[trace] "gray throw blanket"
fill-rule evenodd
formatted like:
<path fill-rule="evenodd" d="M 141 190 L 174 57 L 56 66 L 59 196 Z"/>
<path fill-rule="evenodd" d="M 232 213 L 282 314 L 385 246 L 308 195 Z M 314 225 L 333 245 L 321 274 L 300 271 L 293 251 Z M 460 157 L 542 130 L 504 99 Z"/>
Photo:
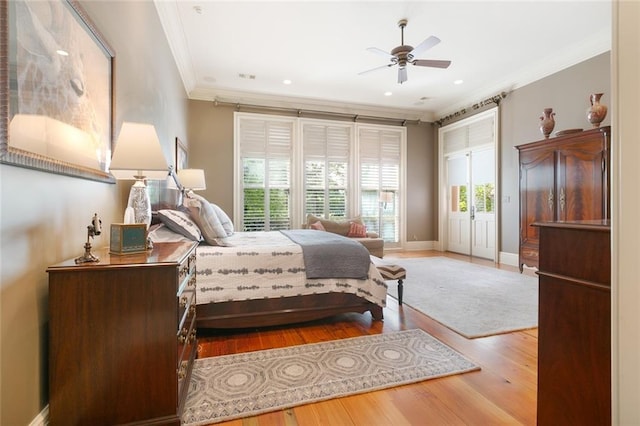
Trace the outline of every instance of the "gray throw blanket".
<path fill-rule="evenodd" d="M 344 278 L 367 279 L 370 265 L 370 256 L 368 250 L 360 243 L 349 238 L 336 234 L 314 230 L 286 230 L 280 231 L 295 243 L 299 244 L 302 248 L 307 278 L 313 279 L 320 278 Z"/>

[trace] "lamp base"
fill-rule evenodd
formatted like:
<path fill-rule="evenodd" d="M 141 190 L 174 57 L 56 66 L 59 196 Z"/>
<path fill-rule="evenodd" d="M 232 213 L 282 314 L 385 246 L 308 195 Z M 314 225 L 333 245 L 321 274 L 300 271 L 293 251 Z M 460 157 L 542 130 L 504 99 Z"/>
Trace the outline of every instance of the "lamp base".
<path fill-rule="evenodd" d="M 151 204 L 150 199 L 144 179 L 137 179 L 133 186 L 131 188 L 128 200 L 127 208 L 131 208 L 134 213 L 134 223 L 144 223 L 149 227 L 151 223 Z"/>

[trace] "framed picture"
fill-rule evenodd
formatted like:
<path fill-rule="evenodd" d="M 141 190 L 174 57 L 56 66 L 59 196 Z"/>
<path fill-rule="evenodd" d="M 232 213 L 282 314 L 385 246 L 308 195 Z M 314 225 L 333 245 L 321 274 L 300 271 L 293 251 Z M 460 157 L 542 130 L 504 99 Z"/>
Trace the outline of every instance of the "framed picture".
<path fill-rule="evenodd" d="M 14 0 L 0 2 L 0 55 L 2 59 L 0 66 L 0 162 L 17 166 L 112 183 L 116 181 L 108 171 L 112 148 L 113 128 L 113 95 L 114 53 L 80 5 L 74 0 L 56 0 L 36 1 Z"/>
<path fill-rule="evenodd" d="M 176 171 L 188 168 L 188 155 L 186 146 L 183 143 L 178 137 L 176 137 L 175 150 L 175 159 Z"/>

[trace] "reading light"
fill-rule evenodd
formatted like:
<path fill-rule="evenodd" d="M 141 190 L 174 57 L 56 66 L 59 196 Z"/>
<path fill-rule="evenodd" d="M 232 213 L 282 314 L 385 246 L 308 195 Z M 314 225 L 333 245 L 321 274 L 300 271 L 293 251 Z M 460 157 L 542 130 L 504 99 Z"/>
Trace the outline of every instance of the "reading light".
<path fill-rule="evenodd" d="M 148 227 L 151 222 L 151 204 L 145 181 L 149 179 L 165 179 L 168 167 L 157 134 L 153 125 L 139 123 L 123 122 L 116 144 L 110 167 L 112 174 L 118 179 L 135 179 L 136 181 L 131 188 L 124 220 L 125 223 L 145 223 Z"/>

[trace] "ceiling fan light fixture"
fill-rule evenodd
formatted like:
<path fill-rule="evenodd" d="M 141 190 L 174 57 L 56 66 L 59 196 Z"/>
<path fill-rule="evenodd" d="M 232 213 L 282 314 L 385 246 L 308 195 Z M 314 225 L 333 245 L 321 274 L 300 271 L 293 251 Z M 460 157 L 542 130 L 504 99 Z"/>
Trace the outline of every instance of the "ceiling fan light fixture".
<path fill-rule="evenodd" d="M 399 66 L 398 75 L 398 83 L 401 84 L 407 81 L 407 75 L 406 66 L 409 64 L 416 66 L 438 68 L 444 69 L 449 67 L 452 61 L 444 60 L 434 60 L 416 59 L 416 56 L 442 42 L 438 37 L 432 36 L 427 38 L 415 47 L 404 44 L 404 29 L 408 23 L 407 19 L 402 19 L 397 23 L 401 30 L 401 44 L 393 49 L 388 53 L 378 48 L 373 47 L 367 48 L 368 51 L 386 57 L 389 62 L 388 64 L 364 71 L 358 74 L 361 75 L 374 71 L 397 65 Z"/>

